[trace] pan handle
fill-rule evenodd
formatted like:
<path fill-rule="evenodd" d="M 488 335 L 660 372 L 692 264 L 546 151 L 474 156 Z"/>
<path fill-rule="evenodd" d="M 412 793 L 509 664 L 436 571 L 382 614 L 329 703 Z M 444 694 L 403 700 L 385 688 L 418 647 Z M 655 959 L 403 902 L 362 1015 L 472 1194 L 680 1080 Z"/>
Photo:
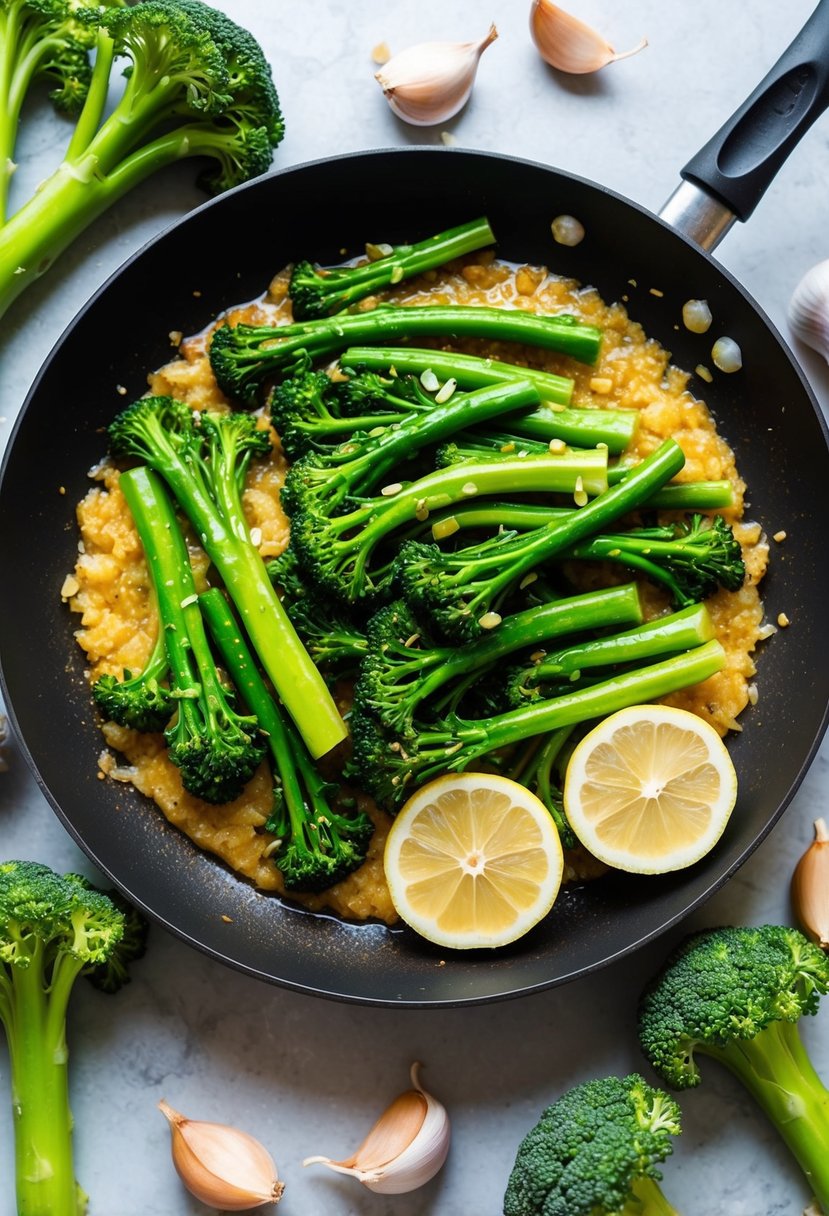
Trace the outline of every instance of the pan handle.
<path fill-rule="evenodd" d="M 711 249 L 721 240 L 735 219 L 747 220 L 793 148 L 829 104 L 829 0 L 821 0 L 811 17 L 759 86 L 709 142 L 680 171 L 684 180 L 660 212 L 661 217 L 706 249 Z"/>

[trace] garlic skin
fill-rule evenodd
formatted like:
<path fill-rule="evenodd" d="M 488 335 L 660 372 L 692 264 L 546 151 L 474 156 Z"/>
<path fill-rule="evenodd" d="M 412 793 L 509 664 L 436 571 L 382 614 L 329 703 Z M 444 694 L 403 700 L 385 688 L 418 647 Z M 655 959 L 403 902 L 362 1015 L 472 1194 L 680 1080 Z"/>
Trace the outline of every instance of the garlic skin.
<path fill-rule="evenodd" d="M 421 1088 L 418 1079 L 419 1064 L 413 1063 L 411 1070 L 412 1089 L 399 1095 L 378 1119 L 358 1149 L 347 1159 L 337 1162 L 321 1155 L 305 1158 L 302 1165 L 323 1164 L 335 1172 L 351 1175 L 372 1191 L 387 1194 L 400 1194 L 415 1190 L 432 1179 L 444 1164 L 450 1147 L 450 1125 L 447 1112 L 440 1102 Z"/>
<path fill-rule="evenodd" d="M 445 122 L 458 113 L 467 101 L 472 91 L 480 58 L 484 51 L 498 36 L 494 23 L 484 38 L 477 42 L 458 43 L 432 42 L 417 44 L 392 57 L 375 75 L 393 112 L 401 119 L 413 125 L 427 126 Z"/>
<path fill-rule="evenodd" d="M 276 1167 L 269 1153 L 260 1142 L 246 1133 L 222 1124 L 190 1120 L 172 1108 L 162 1099 L 157 1105 L 170 1124 L 172 1160 L 181 1180 L 191 1194 L 207 1205 L 227 1211 L 242 1211 L 279 1202 L 285 1185 L 278 1179 Z"/>
<path fill-rule="evenodd" d="M 800 859 L 793 874 L 791 887 L 792 901 L 797 918 L 807 936 L 825 950 L 829 950 L 829 827 L 824 819 L 820 818 L 815 821 L 815 839 Z"/>
<path fill-rule="evenodd" d="M 644 37 L 639 44 L 628 51 L 617 53 L 597 31 L 548 0 L 533 0 L 530 15 L 530 29 L 533 40 L 543 59 L 554 68 L 570 74 L 585 74 L 595 72 L 610 63 L 636 54 L 649 44 Z"/>
<path fill-rule="evenodd" d="M 829 259 L 819 263 L 806 272 L 796 287 L 789 303 L 788 318 L 793 334 L 829 361 Z"/>

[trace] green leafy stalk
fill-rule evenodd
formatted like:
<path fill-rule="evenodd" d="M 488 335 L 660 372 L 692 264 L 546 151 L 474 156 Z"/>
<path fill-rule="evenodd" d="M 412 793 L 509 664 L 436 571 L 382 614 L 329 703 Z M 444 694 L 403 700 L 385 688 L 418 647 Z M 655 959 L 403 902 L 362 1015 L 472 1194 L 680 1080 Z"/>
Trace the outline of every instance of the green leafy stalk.
<path fill-rule="evenodd" d="M 281 839 L 275 860 L 288 890 L 312 891 L 330 888 L 363 863 L 373 830 L 372 822 L 362 811 L 349 817 L 333 809 L 332 800 L 336 787 L 324 781 L 312 762 L 303 743 L 268 691 L 225 599 L 216 588 L 200 596 L 201 607 L 224 662 L 243 698 L 257 717 L 266 735 L 273 762 L 276 785 L 274 811 L 267 827 Z"/>
<path fill-rule="evenodd" d="M 373 294 L 470 252 L 478 250 L 494 243 L 495 238 L 486 218 L 479 218 L 412 244 L 401 244 L 361 265 L 317 269 L 308 261 L 300 261 L 292 271 L 289 288 L 295 320 L 303 320 L 326 316 L 336 313 Z"/>
<path fill-rule="evenodd" d="M 601 331 L 567 314 L 543 316 L 515 309 L 445 305 L 382 306 L 370 311 L 275 327 L 242 325 L 221 327 L 214 332 L 210 348 L 210 362 L 219 385 L 229 397 L 255 405 L 259 389 L 270 379 L 295 367 L 297 363 L 335 355 L 351 342 L 371 340 L 380 342 L 421 337 L 461 338 L 468 337 L 517 342 L 560 352 L 587 363 L 596 362 L 601 342 Z"/>

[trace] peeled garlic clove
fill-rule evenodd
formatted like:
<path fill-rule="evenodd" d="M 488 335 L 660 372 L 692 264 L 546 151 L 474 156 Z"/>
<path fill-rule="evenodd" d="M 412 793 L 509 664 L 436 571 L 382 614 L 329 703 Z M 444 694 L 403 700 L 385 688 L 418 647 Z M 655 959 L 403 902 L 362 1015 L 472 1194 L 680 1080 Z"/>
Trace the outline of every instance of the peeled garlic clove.
<path fill-rule="evenodd" d="M 829 950 L 829 829 L 825 820 L 820 817 L 815 823 L 815 839 L 796 865 L 792 880 L 792 900 L 796 915 L 807 936 L 823 948 Z"/>
<path fill-rule="evenodd" d="M 284 1184 L 278 1180 L 275 1163 L 263 1145 L 245 1132 L 220 1124 L 190 1120 L 172 1108 L 163 1099 L 157 1104 L 171 1126 L 171 1147 L 174 1166 L 185 1187 L 198 1199 L 209 1206 L 229 1211 L 240 1211 L 278 1202 L 284 1190 Z"/>
<path fill-rule="evenodd" d="M 829 260 L 825 260 L 808 270 L 796 287 L 789 304 L 788 316 L 791 327 L 795 335 L 829 361 Z"/>
<path fill-rule="evenodd" d="M 421 1088 L 418 1082 L 418 1064 L 414 1063 L 411 1070 L 412 1089 L 400 1094 L 379 1118 L 357 1150 L 347 1159 L 340 1161 L 321 1156 L 308 1157 L 303 1162 L 304 1166 L 320 1162 L 336 1172 L 352 1175 L 372 1191 L 390 1194 L 406 1193 L 423 1185 L 436 1175 L 446 1160 L 450 1143 L 450 1126 L 447 1112 L 440 1102 Z"/>
<path fill-rule="evenodd" d="M 563 10 L 549 0 L 533 0 L 530 17 L 531 35 L 543 59 L 554 68 L 572 74 L 584 74 L 596 71 L 610 63 L 636 54 L 647 46 L 647 39 L 643 38 L 637 46 L 625 52 L 617 53 L 600 34 L 584 23 Z"/>
<path fill-rule="evenodd" d="M 468 99 L 474 84 L 479 60 L 484 50 L 499 36 L 493 24 L 484 38 L 478 42 L 459 43 L 431 42 L 414 45 L 391 58 L 375 76 L 381 86 L 391 108 L 398 117 L 413 125 L 427 126 L 447 121 L 461 109 Z"/>

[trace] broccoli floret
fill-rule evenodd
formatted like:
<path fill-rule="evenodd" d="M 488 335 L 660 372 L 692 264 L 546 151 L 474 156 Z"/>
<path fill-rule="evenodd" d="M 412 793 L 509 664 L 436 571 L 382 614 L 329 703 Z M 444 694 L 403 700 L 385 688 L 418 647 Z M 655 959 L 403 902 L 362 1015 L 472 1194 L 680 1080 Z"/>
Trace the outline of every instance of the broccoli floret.
<path fill-rule="evenodd" d="M 110 898 L 76 875 L 61 877 L 42 864 L 29 861 L 10 861 L 0 864 L 0 1021 L 8 1039 L 14 1109 L 17 1203 L 20 1212 L 80 1215 L 85 1209 L 85 1197 L 75 1181 L 72 1157 L 72 1121 L 68 1103 L 68 1056 L 66 1042 L 66 1011 L 75 980 L 83 973 L 109 966 L 125 938 L 125 914 Z"/>
<path fill-rule="evenodd" d="M 201 604 L 213 636 L 235 683 L 266 733 L 273 764 L 275 783 L 273 811 L 266 827 L 279 841 L 274 858 L 288 891 L 317 891 L 329 888 L 363 864 L 374 825 L 364 812 L 349 815 L 337 811 L 331 803 L 338 787 L 325 781 L 312 762 L 300 738 L 283 715 L 264 683 L 225 599 L 216 588 L 201 595 Z"/>
<path fill-rule="evenodd" d="M 400 739 L 383 727 L 375 715 L 356 705 L 351 717 L 353 753 L 347 772 L 361 788 L 374 795 L 379 804 L 392 811 L 397 810 L 412 789 L 442 774 L 467 768 L 472 762 L 528 738 L 578 723 L 604 717 L 626 706 L 650 702 L 669 693 L 704 680 L 722 668 L 726 655 L 718 641 L 711 641 L 680 655 L 630 671 L 522 709 L 485 718 L 467 719 L 452 711 L 433 722 L 414 721 L 410 738 Z"/>
<path fill-rule="evenodd" d="M 739 590 L 746 579 L 741 547 L 731 528 L 721 516 L 707 517 L 696 513 L 688 519 L 668 526 L 646 529 L 637 529 L 615 535 L 601 535 L 577 545 L 562 555 L 562 559 L 613 561 L 637 570 L 667 587 L 675 604 L 683 608 L 711 595 L 720 587 L 733 591 Z"/>
<path fill-rule="evenodd" d="M 253 416 L 235 413 L 202 415 L 198 424 L 188 407 L 167 397 L 141 398 L 111 422 L 109 432 L 112 453 L 142 460 L 164 478 L 219 574 L 240 613 L 252 643 L 264 667 L 313 754 L 318 757 L 338 744 L 346 734 L 341 718 L 323 680 L 300 641 L 270 581 L 265 565 L 253 544 L 241 503 L 241 483 L 248 461 L 268 448 L 267 432 L 260 430 Z"/>
<path fill-rule="evenodd" d="M 693 1087 L 701 1082 L 696 1056 L 707 1054 L 730 1069 L 752 1094 L 792 1151 L 823 1209 L 829 1211 L 829 1093 L 814 1070 L 799 1033 L 798 1020 L 816 1013 L 821 995 L 829 991 L 829 957 L 794 928 L 768 925 L 756 928 L 726 927 L 704 930 L 686 938 L 643 992 L 639 1014 L 639 1037 L 645 1055 L 658 1074 L 677 1090 Z"/>
<path fill-rule="evenodd" d="M 362 265 L 317 269 L 308 260 L 297 263 L 291 275 L 288 293 L 292 301 L 294 317 L 298 320 L 323 317 L 336 313 L 373 294 L 463 255 L 494 243 L 495 238 L 486 219 L 482 218 L 443 232 L 414 244 L 404 244 L 382 250 L 377 244 L 366 248 L 370 259 Z"/>
<path fill-rule="evenodd" d="M 59 256 L 65 247 L 106 208 L 155 171 L 188 156 L 214 162 L 198 179 L 208 191 L 218 192 L 267 171 L 284 126 L 269 66 L 256 39 L 221 13 L 198 0 L 143 0 L 125 7 L 65 5 L 76 24 L 89 32 L 83 37 L 94 45 L 94 66 L 81 91 L 86 93 L 64 161 L 0 231 L 0 312 Z M 109 111 L 108 96 L 116 62 L 126 58 L 129 64 L 123 94 Z M 61 9 L 58 0 L 30 0 L 27 8 Z"/>
<path fill-rule="evenodd" d="M 601 345 L 601 331 L 567 314 L 544 316 L 513 309 L 443 305 L 385 306 L 368 311 L 279 326 L 224 325 L 214 332 L 208 356 L 219 386 L 230 398 L 255 405 L 260 389 L 270 380 L 314 360 L 340 353 L 351 342 L 369 340 L 384 342 L 400 338 L 433 337 L 452 338 L 473 337 L 518 342 L 555 350 L 594 364 Z"/>
<path fill-rule="evenodd" d="M 640 1075 L 632 1074 L 624 1078 L 610 1077 L 579 1084 L 548 1107 L 521 1143 L 507 1187 L 503 1209 L 505 1216 L 678 1216 L 657 1185 L 662 1176 L 658 1166 L 673 1152 L 672 1137 L 681 1133 L 679 1106 L 669 1095 L 648 1085 Z"/>
<path fill-rule="evenodd" d="M 169 677 L 169 664 L 163 631 L 159 629 L 151 654 L 143 670 L 135 674 L 126 668 L 120 681 L 111 675 L 105 674 L 94 683 L 92 690 L 95 701 L 105 718 L 125 727 L 144 732 L 157 732 L 163 730 L 174 712 L 175 702 L 169 688 L 164 683 Z"/>
<path fill-rule="evenodd" d="M 122 474 L 120 484 L 143 545 L 154 588 L 170 668 L 172 696 L 177 706 L 177 715 L 164 734 L 171 760 L 180 770 L 184 788 L 208 802 L 222 804 L 237 798 L 264 756 L 265 749 L 256 718 L 238 713 L 232 703 L 232 694 L 222 685 L 208 642 L 197 600 L 197 593 L 185 540 L 180 530 L 172 506 L 160 480 L 148 468 L 136 467 Z"/>
<path fill-rule="evenodd" d="M 120 939 L 104 960 L 92 964 L 81 973 L 96 989 L 112 994 L 131 981 L 130 965 L 136 960 L 144 956 L 146 952 L 149 926 L 145 917 L 116 890 L 110 889 L 103 893 L 123 916 L 123 932 Z M 66 881 L 76 884 L 84 890 L 101 893 L 85 876 L 72 873 L 65 875 Z"/>

